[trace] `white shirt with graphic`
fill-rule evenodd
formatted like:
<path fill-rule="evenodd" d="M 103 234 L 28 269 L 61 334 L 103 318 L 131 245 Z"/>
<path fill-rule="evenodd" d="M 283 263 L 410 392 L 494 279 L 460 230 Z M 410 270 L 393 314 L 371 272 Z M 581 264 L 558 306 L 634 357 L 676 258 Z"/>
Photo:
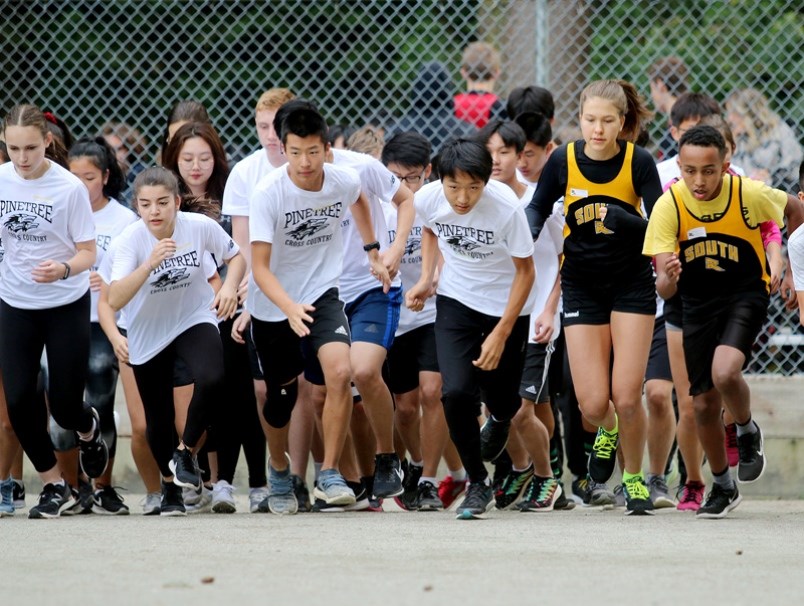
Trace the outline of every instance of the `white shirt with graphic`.
<path fill-rule="evenodd" d="M 533 253 L 533 243 L 524 210 L 516 196 L 508 186 L 496 181 L 490 181 L 485 187 L 480 199 L 471 211 L 463 215 L 455 213 L 446 199 L 441 182 L 429 183 L 415 194 L 416 211 L 425 226 L 432 230 L 438 240 L 439 248 L 444 258 L 444 265 L 438 286 L 438 294 L 452 298 L 473 310 L 494 317 L 501 317 L 507 304 L 515 273 L 512 257 L 529 258 Z M 531 311 L 523 308 L 521 315 L 526 315 Z"/>
<path fill-rule="evenodd" d="M 403 290 L 416 284 L 420 278 L 422 257 L 421 244 L 423 223 L 420 217 L 416 216 L 406 244 L 404 256 L 401 260 L 399 274 L 401 278 Z M 431 297 L 425 301 L 424 308 L 419 312 L 413 312 L 403 305 L 401 307 L 398 327 L 394 336 L 399 336 L 420 327 L 434 322 L 436 313 L 435 304 L 435 298 Z M 382 207 L 384 211 L 388 232 L 388 238 L 391 245 L 396 238 L 397 216 L 397 208 L 393 203 L 383 202 Z"/>
<path fill-rule="evenodd" d="M 227 179 L 222 202 L 222 214 L 233 216 L 249 216 L 249 202 L 252 192 L 261 180 L 276 168 L 270 163 L 266 150 L 261 147 L 236 164 L 232 169 Z"/>
<path fill-rule="evenodd" d="M 354 170 L 325 163 L 322 189 L 314 192 L 300 189 L 292 181 L 286 168 L 275 171 L 262 180 L 253 192 L 250 205 L 250 241 L 271 243 L 270 269 L 289 296 L 294 302 L 311 304 L 328 290 L 338 285 L 343 265 L 343 234 L 341 223 L 347 210 L 358 198 L 360 191 L 360 178 Z M 274 322 L 286 320 L 285 314 L 258 288 L 252 274 L 250 278 L 246 307 L 253 317 L 263 321 Z"/>
<path fill-rule="evenodd" d="M 129 303 L 127 311 L 129 355 L 132 365 L 144 364 L 161 351 L 179 335 L 191 327 L 203 323 L 217 324 L 216 312 L 211 307 L 214 300 L 214 292 L 207 280 L 204 253 L 210 253 L 217 259 L 230 260 L 240 249 L 216 221 L 201 214 L 178 212 L 172 238 L 176 243 L 176 252 L 153 270 L 146 281 Z M 129 275 L 150 257 L 157 240 L 141 220 L 127 228 L 119 237 L 120 242 L 114 256 L 111 281 L 115 282 Z"/>
<path fill-rule="evenodd" d="M 345 166 L 353 169 L 359 174 L 362 190 L 369 202 L 374 233 L 380 244 L 380 252 L 386 250 L 390 244 L 388 237 L 388 232 L 381 200 L 391 201 L 396 194 L 401 184 L 394 174 L 389 171 L 382 163 L 369 155 L 346 150 L 333 149 L 334 165 Z M 347 212 L 343 220 L 344 261 L 339 287 L 341 299 L 346 303 L 350 303 L 366 292 L 380 286 L 375 277 L 371 274 L 368 256 L 363 249 L 364 242 L 352 218 L 351 212 Z M 403 283 L 397 275 L 390 285 L 398 288 Z"/>
<path fill-rule="evenodd" d="M 58 262 L 66 262 L 77 254 L 76 243 L 96 240 L 92 211 L 87 190 L 81 180 L 53 161 L 43 176 L 32 180 L 25 180 L 17 174 L 12 162 L 0 166 L 0 235 L 4 248 L 4 261 L 0 266 L 0 297 L 8 304 L 19 309 L 47 309 L 73 303 L 88 291 L 88 271 L 78 272 L 66 280 L 58 280 L 48 283 L 36 283 L 32 276 L 32 270 L 48 258 Z"/>
<path fill-rule="evenodd" d="M 107 205 L 93 214 L 96 230 L 97 257 L 95 263 L 90 270 L 97 272 L 107 253 L 112 241 L 129 225 L 137 221 L 138 217 L 134 212 L 122 205 L 114 199 L 110 199 Z M 91 322 L 98 322 L 97 308 L 99 297 L 99 292 L 91 291 L 91 309 L 90 318 Z"/>

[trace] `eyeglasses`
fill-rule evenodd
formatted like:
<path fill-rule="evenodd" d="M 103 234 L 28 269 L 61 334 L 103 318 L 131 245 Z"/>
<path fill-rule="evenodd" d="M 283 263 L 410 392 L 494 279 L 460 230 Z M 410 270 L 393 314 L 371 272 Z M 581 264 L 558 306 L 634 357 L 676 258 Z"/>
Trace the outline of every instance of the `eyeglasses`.
<path fill-rule="evenodd" d="M 397 178 L 404 183 L 411 184 L 415 184 L 419 182 L 423 179 L 424 175 L 424 170 L 421 174 L 415 175 L 410 175 L 404 176 L 396 174 Z"/>

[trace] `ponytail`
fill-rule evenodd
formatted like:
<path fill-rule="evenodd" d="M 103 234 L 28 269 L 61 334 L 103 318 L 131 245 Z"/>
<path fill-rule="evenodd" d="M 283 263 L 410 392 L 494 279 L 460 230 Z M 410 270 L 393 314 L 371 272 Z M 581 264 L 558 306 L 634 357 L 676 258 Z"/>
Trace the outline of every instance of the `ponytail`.
<path fill-rule="evenodd" d="M 622 131 L 622 138 L 635 143 L 643 127 L 643 123 L 648 121 L 653 117 L 653 113 L 648 109 L 644 99 L 637 90 L 630 82 L 623 80 L 616 81 L 622 88 L 626 98 L 627 109 L 624 115 L 625 119 Z"/>

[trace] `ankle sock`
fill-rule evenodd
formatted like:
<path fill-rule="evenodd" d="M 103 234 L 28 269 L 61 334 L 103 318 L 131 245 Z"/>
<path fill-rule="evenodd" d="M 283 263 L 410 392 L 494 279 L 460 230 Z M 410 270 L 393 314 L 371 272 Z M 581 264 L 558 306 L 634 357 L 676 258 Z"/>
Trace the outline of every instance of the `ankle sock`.
<path fill-rule="evenodd" d="M 730 472 L 728 465 L 725 470 L 720 473 L 713 473 L 713 479 L 714 483 L 729 491 L 734 490 L 735 484 Z"/>
<path fill-rule="evenodd" d="M 737 423 L 736 424 L 737 437 L 747 434 L 752 434 L 757 432 L 758 427 L 751 417 L 744 425 Z"/>

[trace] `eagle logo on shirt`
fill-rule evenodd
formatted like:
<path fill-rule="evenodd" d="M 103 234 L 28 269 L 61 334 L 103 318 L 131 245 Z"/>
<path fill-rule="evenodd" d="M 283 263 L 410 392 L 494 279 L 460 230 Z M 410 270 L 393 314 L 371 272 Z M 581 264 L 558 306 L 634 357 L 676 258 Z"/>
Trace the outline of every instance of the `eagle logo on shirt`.
<path fill-rule="evenodd" d="M 416 238 L 410 237 L 407 242 L 404 253 L 406 255 L 413 255 L 416 251 L 421 249 L 421 238 Z"/>
<path fill-rule="evenodd" d="M 160 288 L 173 285 L 189 278 L 189 269 L 186 267 L 178 267 L 169 269 L 161 273 L 158 278 L 150 284 L 156 288 Z"/>
<path fill-rule="evenodd" d="M 39 224 L 36 222 L 37 216 L 25 213 L 16 213 L 9 216 L 3 225 L 12 233 L 27 232 L 32 229 L 38 227 Z"/>
<path fill-rule="evenodd" d="M 467 252 L 477 249 L 481 246 L 478 242 L 465 236 L 453 236 L 446 239 L 446 242 L 456 250 Z"/>
<path fill-rule="evenodd" d="M 328 220 L 327 218 L 312 218 L 303 222 L 292 230 L 285 234 L 296 240 L 302 240 L 318 232 L 326 227 Z"/>

